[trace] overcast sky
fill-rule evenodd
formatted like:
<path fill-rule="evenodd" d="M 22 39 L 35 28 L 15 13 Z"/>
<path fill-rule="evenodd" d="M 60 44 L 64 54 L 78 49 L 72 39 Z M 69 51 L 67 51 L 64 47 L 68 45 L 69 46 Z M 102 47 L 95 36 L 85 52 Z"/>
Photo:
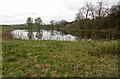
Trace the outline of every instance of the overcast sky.
<path fill-rule="evenodd" d="M 83 6 L 84 2 L 87 1 L 91 1 L 95 3 L 99 1 L 100 0 L 0 0 L 0 24 L 19 24 L 24 23 L 26 22 L 26 18 L 29 17 L 35 18 L 37 17 L 41 17 L 43 21 L 43 23 L 48 23 L 51 21 L 49 20 L 54 20 L 58 21 L 64 19 L 62 20 L 73 21 L 75 19 L 75 15 L 78 11 L 81 6 Z M 119 0 L 103 0 L 106 1 L 110 5 L 117 4 Z"/>

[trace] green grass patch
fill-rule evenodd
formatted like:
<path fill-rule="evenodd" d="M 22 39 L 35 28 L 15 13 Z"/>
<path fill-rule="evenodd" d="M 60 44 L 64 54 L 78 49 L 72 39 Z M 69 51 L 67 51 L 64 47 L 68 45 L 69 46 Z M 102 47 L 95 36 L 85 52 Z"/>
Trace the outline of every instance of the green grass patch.
<path fill-rule="evenodd" d="M 15 40 L 11 39 L 13 40 L 4 40 L 2 41 L 3 61 L 3 66 L 2 71 L 3 77 L 67 77 L 77 77 L 75 76 L 82 77 L 112 77 L 117 76 L 118 70 L 118 57 L 115 51 L 117 50 L 116 47 L 117 42 L 107 42 L 107 44 L 103 41 L 89 42 L 91 43 L 85 42 L 79 42 L 59 41 L 41 41 L 35 40 L 37 41 L 29 40 Z M 100 55 L 99 57 L 94 55 L 93 57 L 89 52 L 96 53 L 100 52 L 98 53 L 104 54 L 104 56 Z M 110 48 L 103 50 L 104 47 L 110 46 Z M 101 50 L 96 50 L 98 48 Z M 101 47 L 102 45 L 103 47 L 103 48 Z"/>

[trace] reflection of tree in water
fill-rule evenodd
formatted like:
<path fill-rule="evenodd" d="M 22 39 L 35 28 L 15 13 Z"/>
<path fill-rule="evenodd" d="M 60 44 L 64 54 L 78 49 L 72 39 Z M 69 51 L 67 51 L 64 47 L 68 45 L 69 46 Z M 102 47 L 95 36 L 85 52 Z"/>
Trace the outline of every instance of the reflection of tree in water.
<path fill-rule="evenodd" d="M 55 36 L 55 30 L 50 30 L 51 35 L 54 36 Z"/>
<path fill-rule="evenodd" d="M 29 29 L 28 32 L 28 38 L 31 39 L 33 38 L 33 33 L 32 29 Z"/>
<path fill-rule="evenodd" d="M 51 36 L 60 35 L 66 35 L 64 33 L 54 30 L 50 30 Z"/>
<path fill-rule="evenodd" d="M 42 30 L 38 29 L 36 35 L 37 38 L 40 39 L 42 38 Z"/>

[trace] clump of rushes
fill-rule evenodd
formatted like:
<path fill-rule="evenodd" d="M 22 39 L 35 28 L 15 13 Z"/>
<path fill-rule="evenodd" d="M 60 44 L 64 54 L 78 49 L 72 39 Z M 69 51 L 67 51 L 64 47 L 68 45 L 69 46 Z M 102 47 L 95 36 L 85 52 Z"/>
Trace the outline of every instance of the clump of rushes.
<path fill-rule="evenodd" d="M 117 42 L 113 43 L 115 42 L 107 43 L 109 42 L 104 42 L 104 44 L 101 44 L 96 46 L 95 44 L 93 45 L 92 43 L 91 48 L 92 49 L 88 50 L 88 53 L 92 55 L 93 56 L 104 56 L 109 54 L 113 55 L 117 55 L 118 53 L 118 43 Z"/>

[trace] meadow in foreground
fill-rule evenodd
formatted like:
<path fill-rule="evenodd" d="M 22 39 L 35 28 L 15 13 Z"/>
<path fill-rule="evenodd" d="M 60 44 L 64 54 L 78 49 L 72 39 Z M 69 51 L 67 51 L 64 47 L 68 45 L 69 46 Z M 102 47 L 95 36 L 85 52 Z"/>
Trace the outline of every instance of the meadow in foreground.
<path fill-rule="evenodd" d="M 72 77 L 76 76 L 81 77 L 101 77 L 99 76 L 106 77 L 112 77 L 117 76 L 118 72 L 118 64 L 117 45 L 117 41 L 105 42 L 105 41 L 85 42 L 79 42 L 59 41 L 42 41 L 36 40 L 38 41 L 28 40 L 18 40 L 13 39 L 9 40 L 3 40 L 2 43 L 2 48 L 3 64 L 2 68 L 3 72 L 2 71 L 3 77 Z"/>

